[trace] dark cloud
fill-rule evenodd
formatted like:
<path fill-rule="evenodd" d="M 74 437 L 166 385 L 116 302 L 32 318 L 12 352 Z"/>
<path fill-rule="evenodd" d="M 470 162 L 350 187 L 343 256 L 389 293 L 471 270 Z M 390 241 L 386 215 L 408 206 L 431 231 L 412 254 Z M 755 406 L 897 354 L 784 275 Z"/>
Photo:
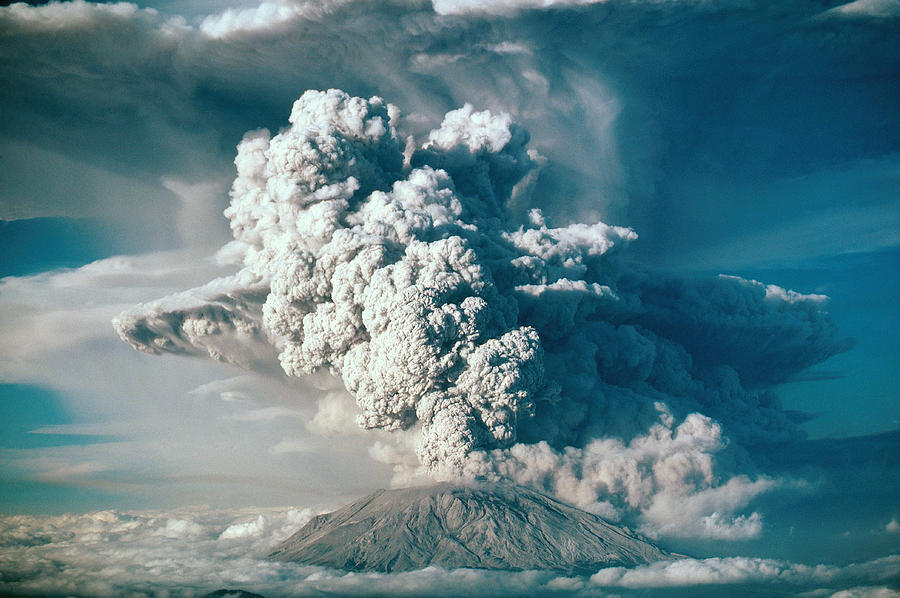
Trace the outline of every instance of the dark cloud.
<path fill-rule="evenodd" d="M 538 177 L 534 203 L 558 222 L 600 218 L 632 224 L 643 236 L 635 251 L 656 261 L 674 262 L 685 253 L 723 243 L 736 232 L 757 233 L 777 222 L 841 204 L 838 196 L 809 189 L 793 193 L 789 204 L 764 184 L 897 154 L 896 108 L 898 55 L 892 44 L 897 21 L 817 19 L 823 8 L 819 3 L 761 6 L 745 11 L 731 4 L 612 3 L 488 14 L 436 15 L 428 4 L 335 2 L 313 9 L 306 5 L 264 4 L 257 8 L 229 9 L 204 21 L 187 22 L 153 11 L 56 5 L 5 12 L 2 75 L 9 82 L 0 99 L 11 115 L 2 129 L 5 136 L 93 162 L 153 185 L 164 175 L 223 179 L 233 145 L 253 126 L 280 127 L 282 108 L 308 88 L 340 87 L 355 95 L 390 97 L 427 132 L 448 111 L 466 103 L 512 114 L 534 135 L 535 145 L 550 161 Z M 868 237 L 881 231 L 877 221 L 862 225 Z M 804 251 L 823 251 L 822 241 Z"/>

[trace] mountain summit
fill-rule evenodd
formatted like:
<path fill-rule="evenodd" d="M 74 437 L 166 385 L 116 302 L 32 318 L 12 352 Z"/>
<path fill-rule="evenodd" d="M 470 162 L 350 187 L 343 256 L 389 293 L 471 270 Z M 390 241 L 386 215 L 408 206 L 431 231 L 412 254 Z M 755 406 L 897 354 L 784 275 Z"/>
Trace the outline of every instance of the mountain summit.
<path fill-rule="evenodd" d="M 532 489 L 511 484 L 479 482 L 471 484 L 442 483 L 434 486 L 378 491 L 336 511 L 316 517 L 282 543 L 269 558 L 348 570 L 389 572 L 415 570 L 430 566 L 514 570 L 542 569 L 569 572 L 590 572 L 608 566 L 633 566 L 673 557 L 624 528 L 614 526 L 597 516 L 560 502 Z"/>

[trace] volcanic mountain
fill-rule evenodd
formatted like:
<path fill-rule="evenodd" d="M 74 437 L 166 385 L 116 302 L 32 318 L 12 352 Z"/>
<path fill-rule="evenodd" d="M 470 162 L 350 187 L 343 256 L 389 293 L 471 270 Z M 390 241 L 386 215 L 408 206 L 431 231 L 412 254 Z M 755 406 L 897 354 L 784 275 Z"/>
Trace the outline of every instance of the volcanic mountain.
<path fill-rule="evenodd" d="M 444 483 L 432 486 L 378 491 L 336 511 L 316 517 L 282 543 L 269 557 L 276 560 L 300 562 L 346 570 L 391 572 L 414 570 L 428 567 L 521 570 L 541 569 L 577 573 L 591 572 L 607 566 L 634 566 L 673 557 L 626 529 L 614 526 L 597 516 L 560 502 L 532 489 L 510 484 L 479 482 L 470 484 Z"/>

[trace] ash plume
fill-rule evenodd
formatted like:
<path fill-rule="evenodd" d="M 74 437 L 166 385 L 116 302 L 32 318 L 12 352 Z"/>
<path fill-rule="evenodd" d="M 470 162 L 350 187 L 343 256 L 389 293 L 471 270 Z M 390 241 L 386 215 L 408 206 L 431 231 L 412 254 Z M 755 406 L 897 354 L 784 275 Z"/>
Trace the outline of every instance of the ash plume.
<path fill-rule="evenodd" d="M 400 137 L 398 109 L 376 97 L 367 100 L 333 90 L 307 92 L 292 106 L 290 126 L 273 136 L 267 130 L 248 133 L 239 145 L 228 216 L 235 239 L 219 253 L 241 266 L 239 274 L 200 290 L 134 308 L 114 322 L 121 337 L 141 351 L 199 354 L 257 368 L 262 344 L 273 347 L 284 373 L 302 377 L 325 369 L 341 379 L 358 406 L 357 424 L 366 429 L 405 430 L 414 436 L 419 466 L 398 476 L 425 473 L 440 480 L 457 477 L 507 478 L 544 488 L 569 501 L 614 519 L 637 512 L 647 533 L 673 533 L 673 520 L 688 534 L 741 538 L 759 533 L 759 516 L 734 514 L 775 483 L 767 478 L 737 474 L 738 444 L 788 441 L 802 434 L 768 388 L 845 348 L 825 310 L 826 299 L 727 275 L 695 282 L 645 270 L 627 261 L 627 245 L 638 237 L 632 229 L 596 222 L 553 226 L 539 210 L 532 210 L 523 226 L 507 210 L 511 199 L 523 204 L 541 157 L 528 148 L 529 134 L 505 116 L 467 106 L 449 113 L 421 144 Z"/>

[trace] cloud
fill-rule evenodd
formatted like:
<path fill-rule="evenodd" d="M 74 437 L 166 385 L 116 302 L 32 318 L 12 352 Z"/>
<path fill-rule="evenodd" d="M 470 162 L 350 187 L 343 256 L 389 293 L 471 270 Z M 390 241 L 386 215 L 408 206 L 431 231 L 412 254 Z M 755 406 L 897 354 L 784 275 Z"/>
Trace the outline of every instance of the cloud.
<path fill-rule="evenodd" d="M 153 354 L 168 353 L 191 355 L 207 355 L 213 359 L 249 368 L 255 365 L 261 370 L 272 356 L 265 341 L 258 312 L 261 308 L 264 287 L 245 275 L 217 279 L 201 288 L 168 297 L 164 300 L 144 304 L 114 319 L 113 324 L 120 337 L 137 349 Z"/>
<path fill-rule="evenodd" d="M 431 0 L 436 13 L 445 15 L 479 13 L 488 13 L 504 15 L 512 14 L 520 10 L 586 5 L 601 2 L 605 0 L 491 0 L 487 1 L 469 0 Z"/>
<path fill-rule="evenodd" d="M 220 13 L 208 15 L 199 23 L 198 30 L 209 38 L 219 39 L 239 34 L 269 31 L 298 18 L 320 19 L 335 7 L 347 2 L 347 0 L 330 0 L 326 2 L 307 0 L 289 1 L 262 2 L 256 6 L 248 8 L 229 8 Z"/>
<path fill-rule="evenodd" d="M 269 2 L 264 2 L 254 8 L 234 9 L 230 8 L 221 13 L 207 16 L 200 24 L 199 30 L 206 35 L 213 38 L 220 38 L 237 33 L 265 30 L 277 25 L 282 24 L 302 14 L 302 7 L 296 4 Z"/>
<path fill-rule="evenodd" d="M 35 385 L 53 393 L 64 409 L 56 431 L 62 434 L 90 434 L 71 443 L 63 438 L 31 448 L 1 448 L 0 467 L 6 483 L 26 489 L 8 497 L 17 508 L 62 498 L 70 508 L 92 508 L 100 500 L 104 505 L 241 504 L 270 505 L 296 500 L 321 501 L 325 493 L 347 499 L 388 483 L 390 468 L 366 459 L 371 439 L 343 439 L 339 445 L 309 432 L 304 424 L 315 416 L 318 389 L 278 374 L 249 373 L 221 363 L 172 356 L 154 357 L 138 354 L 118 338 L 109 321 L 123 309 L 233 271 L 196 250 L 108 258 L 79 268 L 0 280 L 0 351 L 11 357 L 0 362 L 0 375 L 7 384 Z M 268 448 L 284 437 L 306 442 L 317 461 L 297 452 L 270 453 Z M 277 368 L 276 353 L 266 345 L 270 362 Z M 234 355 L 250 355 L 244 343 Z M 114 373 L 129 372 L 125 378 Z"/>
<path fill-rule="evenodd" d="M 189 519 L 173 519 L 171 518 L 166 520 L 165 526 L 158 529 L 156 533 L 165 537 L 175 539 L 202 533 L 203 529 L 201 526 Z"/>
<path fill-rule="evenodd" d="M 412 433 L 420 465 L 415 472 L 402 471 L 410 461 L 394 449 L 374 451 L 380 461 L 396 456 L 399 477 L 503 476 L 538 485 L 576 504 L 617 517 L 637 513 L 648 533 L 737 539 L 757 536 L 762 529 L 759 513 L 742 513 L 753 498 L 772 487 L 772 480 L 736 475 L 729 466 L 729 436 L 742 443 L 792 440 L 801 434 L 767 388 L 844 349 L 825 310 L 826 298 L 729 276 L 691 282 L 626 264 L 621 257 L 637 236 L 631 229 L 599 222 L 553 227 L 539 209 L 530 210 L 528 225 L 510 226 L 506 207 L 541 163 L 538 153 L 528 148 L 529 134 L 507 114 L 476 110 L 469 104 L 450 112 L 419 146 L 399 134 L 400 110 L 376 96 L 365 100 L 335 89 L 305 92 L 292 106 L 288 127 L 274 136 L 264 130 L 247 133 L 238 148 L 228 216 L 235 239 L 222 251 L 244 268 L 236 274 L 129 310 L 114 322 L 121 337 L 143 352 L 204 355 L 248 368 L 266 369 L 266 346 L 272 346 L 285 373 L 298 378 L 327 370 L 339 378 L 356 401 L 361 428 Z M 338 430 L 335 420 L 347 418 L 346 404 L 336 396 L 323 399 L 311 429 Z"/>
<path fill-rule="evenodd" d="M 892 588 L 882 586 L 878 587 L 867 586 L 869 587 L 857 587 L 844 590 L 831 594 L 831 598 L 890 598 L 897 595 L 897 590 Z"/>
<path fill-rule="evenodd" d="M 87 165 L 146 183 L 156 209 L 141 213 L 146 223 L 161 221 L 182 207 L 160 184 L 162 177 L 187 181 L 227 181 L 230 157 L 224 148 L 234 145 L 247 128 L 279 119 L 281 107 L 296 90 L 331 84 L 351 87 L 381 71 L 377 85 L 420 111 L 418 118 L 439 118 L 456 100 L 434 93 L 422 79 L 435 76 L 433 68 L 417 74 L 408 70 L 417 55 L 429 60 L 439 54 L 428 40 L 417 40 L 415 21 L 436 32 L 437 17 L 425 4 L 380 6 L 383 10 L 367 10 L 364 3 L 315 3 L 266 3 L 254 8 L 228 10 L 200 21 L 225 36 L 212 38 L 186 24 L 177 27 L 165 15 L 139 9 L 133 16 L 110 16 L 82 2 L 88 28 L 60 16 L 58 25 L 68 34 L 53 39 L 60 51 L 44 56 L 46 31 L 26 27 L 20 14 L 41 14 L 36 7 L 23 7 L 15 12 L 0 8 L 0 19 L 6 18 L 15 58 L 4 64 L 4 77 L 19 82 L 6 99 L 17 118 L 4 129 L 11 141 L 22 142 L 24 129 L 32 132 L 26 143 Z M 444 77 L 455 89 L 450 95 L 471 98 L 471 91 L 491 82 L 493 66 L 500 63 L 506 75 L 490 84 L 491 104 L 535 112 L 542 104 L 534 83 L 516 80 L 521 65 L 537 81 L 547 81 L 546 70 L 531 53 L 530 45 L 496 32 L 486 37 L 461 21 L 463 41 L 458 50 L 466 58 Z M 36 192 L 22 217 L 65 206 L 85 210 L 107 194 L 104 186 L 94 182 L 97 192 L 77 199 L 59 190 L 57 203 Z M 310 18 L 291 18 L 273 27 L 254 29 L 253 59 L 248 62 L 248 37 L 239 34 L 245 26 L 296 11 Z M 129 194 L 108 194 L 117 199 L 103 204 L 125 220 L 145 203 L 121 202 Z M 592 150 L 576 152 L 580 156 L 599 156 L 597 138 L 583 138 L 562 147 L 569 148 L 590 143 Z M 31 166 L 22 191 L 50 183 Z M 574 111 L 593 98 L 567 96 L 558 104 Z M 64 56 L 85 56 L 74 72 Z M 545 127 L 576 127 L 565 117 Z M 594 158 L 582 158 L 579 169 L 592 171 Z M 40 103 L 59 105 L 59 111 L 40 110 Z M 576 129 L 593 128 L 593 120 L 581 121 Z M 360 40 L 368 38 L 366 52 L 358 53 Z M 56 73 L 55 77 L 36 77 L 37 71 Z M 347 53 L 360 54 L 353 60 L 344 60 Z M 134 42 L 121 46 L 122 35 Z M 288 61 L 304 68 L 287 68 Z M 473 46 L 478 49 L 474 56 L 467 55 Z M 394 10 L 407 18 L 393 18 Z M 135 64 L 144 76 L 135 76 Z M 165 203 L 166 215 L 158 210 Z"/>
<path fill-rule="evenodd" d="M 118 256 L 97 261 L 73 270 L 65 270 L 25 277 L 8 277 L 0 280 L 4 307 L 0 314 L 0 323 L 4 331 L 0 344 L 5 354 L 16 356 L 2 369 L 8 380 L 32 381 L 33 367 L 52 351 L 66 351 L 79 343 L 110 337 L 109 320 L 129 304 L 152 298 L 156 295 L 168 293 L 186 285 L 196 284 L 212 275 L 226 271 L 202 253 L 191 250 L 129 256 Z"/>
<path fill-rule="evenodd" d="M 832 8 L 825 12 L 822 16 L 837 17 L 851 19 L 862 19 L 866 18 L 877 19 L 890 19 L 900 17 L 900 3 L 896 0 L 854 0 L 854 1 Z"/>
<path fill-rule="evenodd" d="M 263 516 L 259 516 L 255 521 L 248 522 L 231 525 L 222 532 L 219 537 L 221 539 L 233 539 L 253 536 L 257 537 L 261 535 L 263 529 L 264 529 L 266 520 Z"/>
<path fill-rule="evenodd" d="M 486 14 L 508 16 L 515 15 L 518 11 L 561 9 L 607 3 L 609 0 L 431 0 L 435 12 L 441 15 L 482 15 Z M 742 4 L 739 0 L 724 0 L 714 3 L 700 3 L 705 10 L 714 10 Z"/>
<path fill-rule="evenodd" d="M 248 585 L 287 590 L 287 579 L 298 570 L 265 562 L 265 553 L 275 542 L 307 521 L 313 514 L 308 510 L 289 509 L 269 510 L 259 514 L 243 511 L 205 511 L 182 510 L 173 512 L 127 512 L 105 511 L 50 517 L 16 516 L 3 518 L 0 523 L 4 554 L 0 562 L 0 586 L 5 591 L 54 594 L 61 593 L 96 596 L 135 595 L 156 595 L 160 592 L 171 592 L 177 596 L 188 596 L 200 590 L 209 591 L 228 585 Z"/>
<path fill-rule="evenodd" d="M 848 565 L 843 567 L 823 565 L 812 566 L 766 559 L 739 557 L 699 559 L 682 559 L 627 569 L 621 567 L 602 569 L 591 577 L 591 583 L 606 587 L 649 588 L 757 583 L 784 584 L 853 583 L 861 579 L 872 582 L 894 581 L 900 573 L 900 557 L 895 555 L 868 562 Z"/>
<path fill-rule="evenodd" d="M 26 129 L 30 143 L 120 171 L 153 174 L 143 180 L 157 186 L 161 176 L 226 181 L 229 149 L 249 127 L 279 122 L 279 113 L 297 90 L 335 86 L 390 98 L 428 123 L 465 102 L 511 113 L 534 134 L 537 147 L 553 164 L 539 176 L 540 206 L 553 217 L 627 217 L 659 257 L 669 258 L 716 240 L 723 229 L 756 233 L 802 202 L 762 190 L 745 198 L 746 180 L 767 181 L 782 175 L 801 184 L 810 171 L 832 172 L 835 166 L 889 153 L 892 136 L 878 133 L 890 114 L 883 102 L 895 92 L 883 84 L 895 70 L 885 37 L 863 29 L 836 39 L 827 28 L 805 26 L 821 5 L 794 2 L 783 17 L 796 36 L 783 36 L 764 6 L 748 9 L 744 3 L 631 3 L 627 4 L 532 2 L 555 7 L 539 14 L 515 9 L 504 20 L 466 13 L 448 20 L 426 2 L 382 3 L 375 10 L 363 3 L 264 3 L 228 9 L 219 14 L 186 16 L 177 28 L 166 15 L 124 4 L 111 5 L 78 2 L 3 8 L 10 42 L 3 77 L 16 83 L 5 100 L 14 116 L 4 127 L 10 137 L 21 140 Z M 201 23 L 219 24 L 225 32 L 288 14 L 314 12 L 321 5 L 322 17 L 292 18 L 248 35 L 205 36 Z M 26 23 L 50 19 L 68 33 L 50 40 Z M 806 189 L 805 217 L 826 201 L 813 189 Z M 726 172 L 733 185 L 711 180 L 708 163 Z M 455 55 L 452 64 L 411 70 L 418 58 L 426 65 Z M 710 131 L 685 148 L 684 130 Z M 666 28 L 670 14 L 679 17 L 679 36 L 673 37 Z M 477 3 L 482 8 L 512 8 L 518 2 Z M 65 11 L 82 14 L 89 27 L 62 16 Z M 733 39 L 743 50 L 723 51 L 724 39 Z M 710 8 L 729 14 L 727 18 L 710 22 Z M 798 84 L 805 72 L 817 78 L 814 86 Z M 703 81 L 721 76 L 727 86 L 706 86 Z M 782 66 L 775 74 L 756 65 L 774 62 Z M 700 207 L 708 226 L 691 217 Z M 83 56 L 76 69 L 67 63 L 70 56 Z M 735 97 L 712 91 L 712 87 L 728 88 Z M 821 244 L 833 244 L 832 235 L 820 234 Z M 794 140 L 782 138 L 781 130 L 791 130 Z M 582 26 L 572 28 L 573 12 Z M 743 131 L 735 140 L 726 131 Z M 774 89 L 793 89 L 786 97 Z M 447 3 L 462 10 L 467 3 Z"/>
<path fill-rule="evenodd" d="M 714 585 L 717 595 L 737 596 L 770 591 L 797 594 L 805 591 L 825 595 L 844 591 L 843 596 L 886 596 L 900 574 L 897 556 L 843 566 L 813 565 L 743 557 L 668 561 L 628 570 L 620 568 L 602 569 L 591 577 L 565 577 L 542 571 L 511 572 L 429 568 L 401 574 L 355 573 L 270 561 L 265 558 L 277 543 L 308 521 L 315 513 L 309 509 L 280 508 L 260 510 L 181 509 L 173 511 L 102 511 L 54 516 L 0 516 L 0 590 L 16 594 L 115 596 L 120 595 L 189 597 L 223 588 L 242 589 L 268 596 L 456 596 L 594 596 L 640 589 L 680 587 L 706 591 Z"/>
<path fill-rule="evenodd" d="M 469 465 L 478 474 L 496 478 L 512 478 L 520 483 L 541 486 L 568 501 L 611 520 L 620 520 L 631 508 L 641 511 L 644 520 L 640 532 L 650 536 L 717 538 L 727 540 L 758 537 L 763 529 L 760 513 L 738 514 L 756 497 L 777 485 L 769 478 L 750 479 L 745 476 L 734 476 L 723 483 L 716 460 L 726 444 L 719 425 L 704 416 L 692 414 L 676 427 L 670 413 L 661 405 L 657 405 L 662 422 L 653 425 L 647 434 L 634 437 L 627 445 L 617 438 L 594 439 L 583 449 L 568 447 L 561 454 L 544 442 L 534 445 L 518 444 L 509 449 L 488 454 L 483 462 Z"/>
<path fill-rule="evenodd" d="M 25 3 L 13 3 L 4 10 L 3 16 L 12 21 L 21 23 L 36 29 L 56 29 L 91 24 L 98 19 L 128 19 L 140 13 L 147 16 L 152 16 L 156 14 L 155 9 L 139 9 L 136 4 L 125 2 L 102 4 L 93 3 L 82 0 L 75 0 L 68 2 L 52 2 L 42 6 L 32 6 Z"/>

